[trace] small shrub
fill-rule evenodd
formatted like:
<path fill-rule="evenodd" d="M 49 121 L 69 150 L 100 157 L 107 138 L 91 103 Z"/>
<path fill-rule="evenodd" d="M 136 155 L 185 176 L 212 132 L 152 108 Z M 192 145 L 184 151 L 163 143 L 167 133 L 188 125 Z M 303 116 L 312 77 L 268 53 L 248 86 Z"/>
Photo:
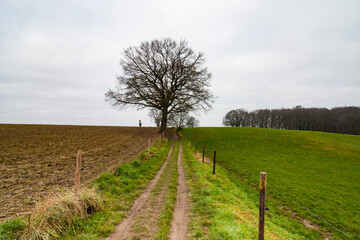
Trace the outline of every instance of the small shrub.
<path fill-rule="evenodd" d="M 147 159 L 147 153 L 146 155 L 143 151 L 139 156 L 138 158 L 142 161 L 148 160 Z"/>
<path fill-rule="evenodd" d="M 0 225 L 0 238 L 1 240 L 13 239 L 17 239 L 20 231 L 22 231 L 25 227 L 26 225 L 24 221 L 20 218 L 15 218 L 6 221 Z"/>
<path fill-rule="evenodd" d="M 137 177 L 137 173 L 136 172 L 133 168 L 131 164 L 127 163 L 121 165 L 117 168 L 115 172 L 115 176 L 120 176 L 128 178 L 133 179 Z"/>
<path fill-rule="evenodd" d="M 129 185 L 131 181 L 131 179 L 127 178 L 121 178 L 121 180 L 120 180 L 122 184 L 127 185 Z"/>
<path fill-rule="evenodd" d="M 98 193 L 93 189 L 85 189 L 79 192 L 78 200 L 76 200 L 72 192 L 68 192 L 65 194 L 55 194 L 44 201 L 38 206 L 33 218 L 31 228 L 31 237 L 34 239 L 41 239 L 58 238 L 67 231 L 70 230 L 77 218 L 82 218 L 92 214 L 102 209 L 103 201 Z"/>
<path fill-rule="evenodd" d="M 137 159 L 131 163 L 134 168 L 140 167 L 140 166 L 142 162 L 138 159 Z"/>
<path fill-rule="evenodd" d="M 98 189 L 99 189 L 102 191 L 109 190 L 109 187 L 113 185 L 118 185 L 120 182 L 118 178 L 113 175 L 115 174 L 108 172 L 104 173 L 102 173 L 99 178 L 95 180 L 95 182 L 97 185 Z"/>
<path fill-rule="evenodd" d="M 110 193 L 118 196 L 119 195 L 122 193 L 122 189 L 120 187 L 116 186 L 112 186 L 110 192 Z"/>

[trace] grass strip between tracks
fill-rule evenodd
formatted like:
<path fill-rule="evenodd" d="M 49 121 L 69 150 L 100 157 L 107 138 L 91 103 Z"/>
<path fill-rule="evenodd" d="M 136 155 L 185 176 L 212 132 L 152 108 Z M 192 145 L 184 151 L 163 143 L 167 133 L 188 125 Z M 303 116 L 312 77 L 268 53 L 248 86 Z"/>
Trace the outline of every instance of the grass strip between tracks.
<path fill-rule="evenodd" d="M 154 238 L 158 240 L 163 239 L 168 239 L 170 231 L 171 223 L 175 206 L 177 193 L 178 173 L 177 162 L 179 151 L 179 143 L 175 143 L 173 151 L 171 158 L 167 167 L 171 168 L 171 176 L 169 185 L 166 191 L 165 203 L 162 210 L 161 214 L 158 220 L 158 229 L 156 234 Z"/>

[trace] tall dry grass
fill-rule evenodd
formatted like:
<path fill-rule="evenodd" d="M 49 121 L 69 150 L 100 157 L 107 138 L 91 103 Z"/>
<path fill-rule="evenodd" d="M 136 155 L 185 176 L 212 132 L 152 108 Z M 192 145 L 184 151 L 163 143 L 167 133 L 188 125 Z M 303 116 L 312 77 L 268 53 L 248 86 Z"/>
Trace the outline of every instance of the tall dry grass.
<path fill-rule="evenodd" d="M 76 218 L 83 217 L 87 217 L 93 213 L 102 209 L 104 204 L 102 199 L 95 189 L 92 188 L 88 189 L 82 189 L 79 193 L 78 199 L 75 199 L 74 193 L 69 191 L 65 193 L 59 194 L 54 193 L 38 205 L 31 217 L 30 229 L 30 233 L 26 232 L 22 238 L 25 239 L 57 239 L 64 233 L 71 229 Z"/>

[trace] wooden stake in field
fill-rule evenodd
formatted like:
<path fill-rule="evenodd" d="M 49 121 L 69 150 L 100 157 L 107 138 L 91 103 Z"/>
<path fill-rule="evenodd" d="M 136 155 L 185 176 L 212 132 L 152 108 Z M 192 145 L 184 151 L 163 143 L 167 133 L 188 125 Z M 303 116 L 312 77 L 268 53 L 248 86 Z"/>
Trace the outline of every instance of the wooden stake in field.
<path fill-rule="evenodd" d="M 261 172 L 260 175 L 260 195 L 259 214 L 259 228 L 258 239 L 260 240 L 264 240 L 264 233 L 265 215 L 265 202 L 266 184 L 266 172 Z"/>
<path fill-rule="evenodd" d="M 196 155 L 198 144 L 198 142 L 196 142 L 195 153 Z"/>
<path fill-rule="evenodd" d="M 202 163 L 204 163 L 204 159 L 205 149 L 205 145 L 203 145 L 203 150 L 202 159 Z"/>
<path fill-rule="evenodd" d="M 150 152 L 149 148 L 150 150 L 150 143 L 151 141 L 149 137 L 148 142 L 148 155 Z"/>
<path fill-rule="evenodd" d="M 216 160 L 216 148 L 214 151 L 213 165 L 213 174 L 215 174 L 215 170 Z"/>
<path fill-rule="evenodd" d="M 82 155 L 82 151 L 80 150 L 78 150 L 77 154 L 76 169 L 75 178 L 74 195 L 76 200 L 78 199 L 78 195 L 80 183 L 80 175 L 81 167 Z"/>
<path fill-rule="evenodd" d="M 28 233 L 30 233 L 30 229 L 31 219 L 31 214 L 32 213 L 28 214 Z"/>

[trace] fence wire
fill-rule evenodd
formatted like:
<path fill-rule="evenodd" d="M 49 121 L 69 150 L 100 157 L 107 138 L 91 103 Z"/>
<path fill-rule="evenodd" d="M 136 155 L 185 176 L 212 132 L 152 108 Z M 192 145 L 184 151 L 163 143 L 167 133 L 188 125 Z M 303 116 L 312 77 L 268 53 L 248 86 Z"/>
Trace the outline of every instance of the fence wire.
<path fill-rule="evenodd" d="M 341 230 L 336 227 L 330 223 L 328 222 L 324 219 L 314 213 L 310 210 L 300 204 L 294 200 L 282 193 L 276 189 L 272 187 L 267 187 L 267 188 L 275 191 L 284 197 L 288 199 L 306 211 L 315 217 L 332 227 L 334 229 L 348 237 L 348 238 L 353 240 L 353 238 L 348 235 L 348 234 Z M 352 233 L 359 236 L 357 233 Z"/>
<path fill-rule="evenodd" d="M 345 236 L 352 240 L 355 240 L 345 232 L 336 227 L 335 226 L 313 212 L 307 208 L 303 206 L 302 205 L 291 198 L 287 196 L 275 188 L 266 186 L 267 189 L 269 189 L 273 190 L 289 200 L 297 205 L 301 208 L 306 211 L 313 216 L 317 218 Z M 248 173 L 244 171 L 241 173 L 239 173 L 229 168 L 222 165 L 220 161 L 218 164 L 223 168 L 234 174 L 238 177 L 245 180 L 251 182 L 249 183 L 254 183 L 258 184 L 259 183 L 259 179 L 256 179 L 253 177 Z M 356 235 L 360 237 L 360 235 L 356 233 L 352 232 L 351 233 Z"/>
<path fill-rule="evenodd" d="M 278 190 L 272 187 L 266 186 L 267 189 L 269 189 L 273 190 L 292 202 L 294 203 L 306 211 L 313 216 L 317 218 L 325 223 L 337 231 L 341 233 L 345 236 L 352 240 L 355 240 L 350 236 L 345 232 L 346 231 L 341 230 L 330 223 L 323 218 L 317 215 L 313 212 L 307 208 L 303 206 L 302 205 L 291 198 L 287 196 Z M 239 173 L 222 165 L 223 164 L 219 163 L 220 166 L 233 173 L 237 176 L 242 179 L 246 179 L 246 181 L 252 182 L 257 184 L 259 183 L 259 179 L 256 179 L 246 172 Z M 360 237 L 360 235 L 356 233 L 352 232 L 351 233 L 356 235 Z"/>

